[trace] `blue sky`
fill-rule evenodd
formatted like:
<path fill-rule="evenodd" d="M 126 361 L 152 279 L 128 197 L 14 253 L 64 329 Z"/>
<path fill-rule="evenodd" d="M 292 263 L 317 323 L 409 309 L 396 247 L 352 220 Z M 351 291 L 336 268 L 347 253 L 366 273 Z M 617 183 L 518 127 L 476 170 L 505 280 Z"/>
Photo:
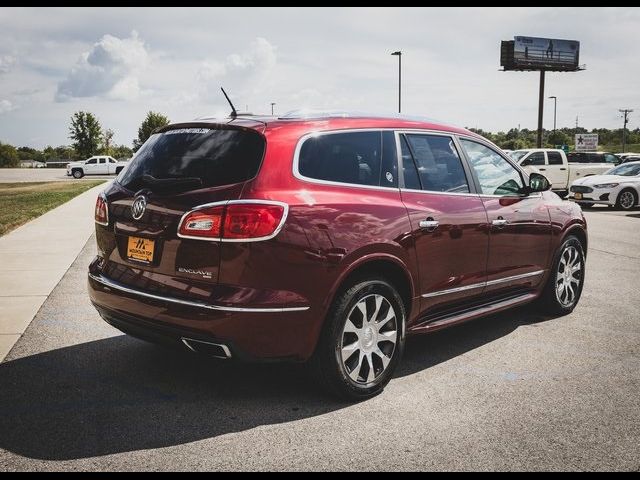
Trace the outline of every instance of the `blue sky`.
<path fill-rule="evenodd" d="M 10 8 L 0 9 L 0 29 L 3 39 L 0 45 L 0 141 L 38 147 L 68 143 L 67 130 L 70 115 L 79 109 L 96 113 L 104 127 L 114 129 L 116 142 L 130 144 L 147 110 L 161 111 L 173 121 L 190 120 L 200 116 L 225 114 L 229 111 L 218 89 L 223 84 L 239 109 L 268 114 L 274 101 L 276 114 L 299 108 L 328 108 L 393 113 L 397 107 L 397 59 L 389 54 L 397 49 L 403 52 L 403 113 L 427 116 L 460 125 L 495 131 L 518 126 L 536 128 L 538 73 L 499 72 L 499 42 L 521 35 L 581 40 L 581 64 L 588 66 L 584 72 L 548 74 L 546 94 L 558 96 L 558 126 L 573 126 L 578 115 L 581 127 L 620 127 L 619 108 L 635 108 L 640 116 L 640 61 L 640 10 L 629 8 L 424 8 L 420 9 L 340 8 Z M 552 101 L 546 100 L 545 126 L 552 127 Z M 640 126 L 633 113 L 630 128 Z"/>

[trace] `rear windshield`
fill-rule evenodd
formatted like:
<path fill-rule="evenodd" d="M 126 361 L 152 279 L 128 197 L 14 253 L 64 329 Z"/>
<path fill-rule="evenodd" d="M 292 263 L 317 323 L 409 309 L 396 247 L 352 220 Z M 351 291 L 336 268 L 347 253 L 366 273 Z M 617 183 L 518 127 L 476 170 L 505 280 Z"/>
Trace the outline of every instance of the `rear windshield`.
<path fill-rule="evenodd" d="M 159 180 L 167 179 L 198 178 L 202 182 L 201 187 L 206 188 L 244 182 L 256 176 L 260 167 L 265 148 L 265 139 L 257 132 L 241 130 L 220 130 L 205 128 L 183 128 L 152 135 L 136 154 L 118 178 L 118 182 L 126 188 L 135 190 L 142 186 L 141 182 L 142 176 L 147 175 Z"/>

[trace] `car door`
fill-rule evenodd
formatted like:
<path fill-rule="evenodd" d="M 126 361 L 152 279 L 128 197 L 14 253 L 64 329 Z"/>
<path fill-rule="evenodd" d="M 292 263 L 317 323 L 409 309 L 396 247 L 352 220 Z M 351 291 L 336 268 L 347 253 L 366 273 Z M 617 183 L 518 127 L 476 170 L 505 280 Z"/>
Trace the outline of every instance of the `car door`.
<path fill-rule="evenodd" d="M 470 178 L 470 173 L 463 161 L 452 136 L 432 133 L 398 132 L 397 137 L 402 175 L 401 197 L 409 215 L 418 268 L 422 312 L 435 306 L 460 301 L 474 295 L 480 295 L 484 287 L 488 249 L 487 217 L 482 201 L 476 192 Z"/>
<path fill-rule="evenodd" d="M 552 189 L 557 190 L 566 190 L 568 186 L 568 173 L 567 166 L 564 164 L 562 154 L 557 151 L 546 151 L 547 159 L 547 163 L 546 170 L 540 172 L 545 175 L 552 185 Z"/>
<path fill-rule="evenodd" d="M 466 155 L 488 217 L 489 229 L 489 252 L 487 266 L 487 285 L 484 293 L 490 293 L 499 290 L 530 286 L 539 281 L 548 267 L 551 237 L 550 217 L 541 193 L 522 195 L 525 178 L 520 170 L 490 146 L 475 139 L 461 138 L 460 142 Z"/>
<path fill-rule="evenodd" d="M 96 171 L 97 174 L 103 175 L 108 173 L 108 166 L 107 159 L 104 157 L 99 157 L 97 166 Z"/>
<path fill-rule="evenodd" d="M 93 157 L 95 158 L 91 158 L 85 162 L 83 170 L 85 175 L 89 175 L 98 173 L 98 158 Z"/>
<path fill-rule="evenodd" d="M 114 159 L 110 157 L 107 157 L 107 174 L 115 174 L 116 168 L 117 160 Z"/>

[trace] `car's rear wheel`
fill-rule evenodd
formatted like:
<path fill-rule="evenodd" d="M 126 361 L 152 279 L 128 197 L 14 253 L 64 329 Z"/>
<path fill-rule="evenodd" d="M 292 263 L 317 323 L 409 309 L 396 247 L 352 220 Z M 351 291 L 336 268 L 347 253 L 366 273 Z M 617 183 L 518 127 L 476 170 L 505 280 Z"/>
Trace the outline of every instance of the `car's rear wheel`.
<path fill-rule="evenodd" d="M 343 398 L 351 400 L 363 400 L 379 394 L 389 382 L 402 355 L 405 339 L 405 310 L 401 297 L 393 286 L 382 278 L 372 278 L 359 281 L 338 296 L 333 304 L 311 364 L 316 377 L 325 388 Z"/>
<path fill-rule="evenodd" d="M 583 246 L 575 236 L 569 236 L 563 243 L 556 254 L 552 268 L 539 303 L 544 312 L 553 315 L 565 315 L 571 313 L 578 303 L 582 292 L 585 275 L 585 258 Z"/>
<path fill-rule="evenodd" d="M 616 203 L 616 208 L 623 210 L 630 210 L 638 203 L 638 199 L 636 198 L 636 194 L 633 190 L 629 189 L 625 189 L 620 192 L 617 198 Z"/>
<path fill-rule="evenodd" d="M 83 171 L 79 169 L 77 169 L 73 171 L 72 174 L 74 178 L 79 179 L 83 177 Z"/>

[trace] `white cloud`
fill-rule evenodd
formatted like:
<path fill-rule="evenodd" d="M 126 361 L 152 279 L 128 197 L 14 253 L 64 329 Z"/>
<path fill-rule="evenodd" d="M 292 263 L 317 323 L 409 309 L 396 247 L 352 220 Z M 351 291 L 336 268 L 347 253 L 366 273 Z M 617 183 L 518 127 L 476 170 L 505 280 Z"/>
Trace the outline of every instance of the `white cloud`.
<path fill-rule="evenodd" d="M 8 112 L 14 109 L 15 108 L 13 104 L 8 100 L 0 100 L 0 114 L 3 114 Z"/>
<path fill-rule="evenodd" d="M 15 63 L 15 59 L 13 56 L 9 55 L 0 55 L 0 74 L 4 73 L 8 73 L 12 68 Z"/>
<path fill-rule="evenodd" d="M 232 98 L 245 98 L 265 89 L 268 80 L 277 64 L 277 48 L 264 38 L 260 37 L 253 40 L 245 52 L 229 54 L 223 62 L 213 60 L 202 62 L 195 78 L 199 85 L 198 90 L 202 98 L 207 99 L 215 98 L 219 101 L 220 93 L 219 86 L 224 86 Z"/>
<path fill-rule="evenodd" d="M 120 39 L 111 35 L 104 35 L 100 41 L 93 45 L 92 49 L 82 55 L 77 64 L 63 81 L 58 84 L 56 95 L 56 101 L 65 101 L 72 98 L 85 97 L 101 97 L 113 99 L 135 99 L 140 95 L 139 75 L 149 63 L 149 55 L 144 43 L 134 30 L 129 38 Z"/>

